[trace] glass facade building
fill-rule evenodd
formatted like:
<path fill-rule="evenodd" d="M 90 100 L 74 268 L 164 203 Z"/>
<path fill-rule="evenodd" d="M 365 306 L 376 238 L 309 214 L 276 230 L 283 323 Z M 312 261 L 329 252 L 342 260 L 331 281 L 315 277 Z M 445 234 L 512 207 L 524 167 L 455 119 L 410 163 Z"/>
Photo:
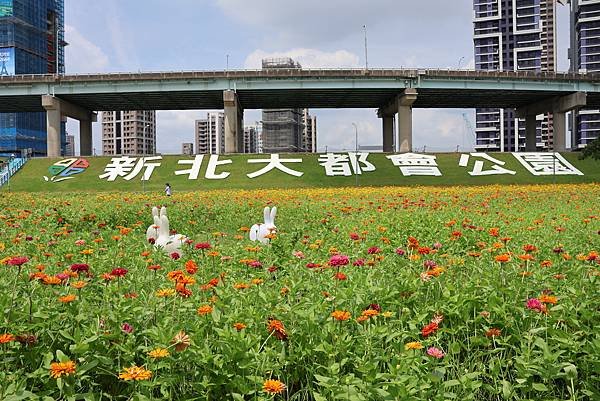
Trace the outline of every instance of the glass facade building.
<path fill-rule="evenodd" d="M 474 13 L 473 17 L 474 31 L 475 70 L 508 71 L 555 71 L 555 56 L 556 52 L 555 35 L 555 0 L 474 0 Z M 525 122 L 516 118 L 514 109 L 476 109 L 476 140 L 475 149 L 482 151 L 517 151 L 525 149 Z M 552 145 L 552 115 L 538 116 L 536 141 L 538 150 L 549 149 Z"/>
<path fill-rule="evenodd" d="M 39 74 L 65 74 L 64 58 L 64 0 L 0 0 L 0 75 Z M 31 149 L 33 155 L 42 156 L 47 153 L 46 136 L 46 115 L 43 111 L 36 113 L 0 113 L 0 154 L 9 154 Z M 61 139 L 61 149 L 65 153 L 66 137 L 65 124 L 63 124 Z"/>
<path fill-rule="evenodd" d="M 600 72 L 600 0 L 571 0 L 571 37 L 570 56 L 572 72 L 585 73 Z M 600 136 L 600 110 L 583 110 L 572 113 L 572 149 L 581 149 Z"/>

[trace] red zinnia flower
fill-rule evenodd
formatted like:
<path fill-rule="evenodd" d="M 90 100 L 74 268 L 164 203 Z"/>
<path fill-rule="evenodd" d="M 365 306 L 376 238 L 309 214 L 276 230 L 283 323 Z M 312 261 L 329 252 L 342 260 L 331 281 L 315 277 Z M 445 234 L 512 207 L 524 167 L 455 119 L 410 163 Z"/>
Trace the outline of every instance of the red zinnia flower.
<path fill-rule="evenodd" d="M 201 242 L 203 243 L 196 243 L 194 248 L 198 250 L 211 249 L 211 247 L 210 243 L 206 242 Z"/>
<path fill-rule="evenodd" d="M 421 333 L 424 336 L 422 337 L 427 337 L 437 331 L 439 327 L 437 323 L 433 322 L 422 328 Z"/>
<path fill-rule="evenodd" d="M 8 265 L 17 266 L 21 266 L 29 261 L 28 257 L 14 257 L 8 260 Z"/>
<path fill-rule="evenodd" d="M 88 272 L 89 270 L 89 265 L 85 264 L 75 264 L 71 265 L 71 271 L 76 272 Z"/>
<path fill-rule="evenodd" d="M 374 247 L 370 247 L 368 250 L 368 254 L 376 254 L 382 251 L 381 250 L 379 247 L 375 246 Z"/>
<path fill-rule="evenodd" d="M 125 276 L 128 272 L 128 270 L 123 268 L 116 268 L 112 270 L 111 275 L 117 277 L 121 277 Z"/>

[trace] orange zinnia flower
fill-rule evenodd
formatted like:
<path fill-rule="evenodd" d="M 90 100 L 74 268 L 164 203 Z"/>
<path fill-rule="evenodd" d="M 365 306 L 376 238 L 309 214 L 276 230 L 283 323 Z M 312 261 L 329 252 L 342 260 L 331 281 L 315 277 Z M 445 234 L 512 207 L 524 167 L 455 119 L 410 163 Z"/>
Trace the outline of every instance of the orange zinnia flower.
<path fill-rule="evenodd" d="M 264 382 L 263 387 L 263 391 L 271 395 L 280 394 L 284 391 L 285 391 L 286 387 L 281 381 L 269 379 Z"/>
<path fill-rule="evenodd" d="M 50 368 L 50 377 L 57 379 L 63 376 L 67 376 L 75 374 L 75 370 L 76 366 L 75 362 L 71 361 L 64 362 L 59 362 L 51 363 Z"/>
<path fill-rule="evenodd" d="M 332 312 L 331 315 L 335 320 L 341 321 L 345 321 L 351 318 L 351 313 L 347 311 L 335 310 L 337 311 Z"/>
<path fill-rule="evenodd" d="M 139 367 L 134 365 L 134 366 L 124 369 L 122 373 L 120 373 L 118 377 L 126 381 L 134 380 L 136 381 L 149 380 L 152 376 L 152 372 L 142 367 Z"/>
<path fill-rule="evenodd" d="M 490 328 L 490 329 L 486 331 L 485 335 L 488 337 L 496 337 L 501 335 L 501 330 L 497 328 Z"/>
<path fill-rule="evenodd" d="M 65 296 L 59 297 L 59 301 L 63 303 L 69 303 L 75 301 L 77 297 L 75 295 L 71 294 Z"/>
<path fill-rule="evenodd" d="M 204 316 L 212 312 L 213 310 L 212 306 L 208 305 L 203 305 L 199 307 L 197 311 L 197 314 L 201 316 Z"/>
<path fill-rule="evenodd" d="M 157 348 L 149 352 L 148 353 L 148 354 L 151 358 L 158 359 L 166 357 L 168 357 L 170 354 L 168 350 L 163 348 Z"/>
<path fill-rule="evenodd" d="M 245 324 L 238 322 L 236 323 L 234 323 L 233 326 L 237 331 L 240 331 L 246 328 L 247 326 Z"/>
<path fill-rule="evenodd" d="M 553 304 L 553 305 L 557 303 L 557 298 L 556 296 L 548 295 L 544 295 L 546 294 L 542 295 L 538 298 L 542 303 Z"/>
<path fill-rule="evenodd" d="M 421 342 L 417 341 L 413 342 L 410 342 L 406 344 L 405 345 L 405 350 L 419 350 L 424 348 L 424 347 Z"/>
<path fill-rule="evenodd" d="M 278 320 L 274 319 L 269 319 L 267 329 L 270 334 L 274 335 L 277 339 L 282 340 L 286 340 L 288 336 L 286 332 L 285 328 L 282 322 Z"/>
<path fill-rule="evenodd" d="M 15 340 L 15 338 L 12 334 L 4 333 L 5 334 L 0 334 L 0 344 L 5 344 L 7 343 Z"/>
<path fill-rule="evenodd" d="M 495 261 L 500 263 L 504 263 L 510 261 L 510 255 L 508 254 L 500 254 L 495 257 Z"/>
<path fill-rule="evenodd" d="M 198 265 L 192 260 L 190 260 L 185 263 L 185 268 L 189 275 L 190 274 L 195 274 L 198 270 Z"/>

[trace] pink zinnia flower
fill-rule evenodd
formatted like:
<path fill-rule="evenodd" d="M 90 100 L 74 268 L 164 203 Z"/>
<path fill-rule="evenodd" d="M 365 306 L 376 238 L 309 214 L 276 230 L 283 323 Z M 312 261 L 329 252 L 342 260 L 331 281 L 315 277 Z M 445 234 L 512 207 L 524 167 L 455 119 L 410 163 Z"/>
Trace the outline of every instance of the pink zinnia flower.
<path fill-rule="evenodd" d="M 528 298 L 526 305 L 527 309 L 533 310 L 540 311 L 543 309 L 543 305 L 542 305 L 541 301 L 536 298 L 530 298 L 529 300 Z"/>
<path fill-rule="evenodd" d="M 134 331 L 133 326 L 126 322 L 122 324 L 121 329 L 124 333 L 129 334 L 130 334 Z"/>
<path fill-rule="evenodd" d="M 445 355 L 445 354 L 442 350 L 435 347 L 430 347 L 427 349 L 427 353 L 428 355 L 438 359 L 442 359 Z"/>
<path fill-rule="evenodd" d="M 82 246 L 86 244 L 86 241 L 82 239 L 80 239 L 75 241 L 75 245 L 80 246 Z"/>
<path fill-rule="evenodd" d="M 329 264 L 332 266 L 340 266 L 347 265 L 349 264 L 349 260 L 348 256 L 344 255 L 335 255 L 330 258 Z"/>
<path fill-rule="evenodd" d="M 423 262 L 424 267 L 428 270 L 431 269 L 435 268 L 437 265 L 437 263 L 435 261 L 431 260 L 427 260 Z"/>
<path fill-rule="evenodd" d="M 442 246 L 442 244 L 438 242 L 437 242 L 433 244 L 433 248 L 436 249 L 440 249 Z"/>
<path fill-rule="evenodd" d="M 293 256 L 299 259 L 304 259 L 305 257 L 305 256 L 302 251 L 294 251 L 293 254 Z"/>
<path fill-rule="evenodd" d="M 253 268 L 260 268 L 262 267 L 262 263 L 259 261 L 253 261 L 249 263 L 249 266 Z"/>
<path fill-rule="evenodd" d="M 357 260 L 353 262 L 353 266 L 364 266 L 365 262 L 365 260 L 361 258 L 357 259 Z"/>
<path fill-rule="evenodd" d="M 404 256 L 406 252 L 402 249 L 401 248 L 397 248 L 394 252 L 400 256 Z"/>
<path fill-rule="evenodd" d="M 351 239 L 355 241 L 360 239 L 360 236 L 356 233 L 353 232 L 349 234 L 350 238 Z"/>

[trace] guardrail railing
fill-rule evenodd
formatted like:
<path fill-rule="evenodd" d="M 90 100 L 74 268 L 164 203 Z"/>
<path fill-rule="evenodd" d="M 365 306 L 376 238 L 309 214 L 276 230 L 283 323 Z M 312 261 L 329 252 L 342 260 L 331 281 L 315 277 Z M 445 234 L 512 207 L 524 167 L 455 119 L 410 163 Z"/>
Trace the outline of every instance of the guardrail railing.
<path fill-rule="evenodd" d="M 6 164 L 0 171 L 0 187 L 7 185 L 10 181 L 10 177 L 14 175 L 15 173 L 21 169 L 28 159 L 26 158 L 14 158 L 9 160 Z"/>

